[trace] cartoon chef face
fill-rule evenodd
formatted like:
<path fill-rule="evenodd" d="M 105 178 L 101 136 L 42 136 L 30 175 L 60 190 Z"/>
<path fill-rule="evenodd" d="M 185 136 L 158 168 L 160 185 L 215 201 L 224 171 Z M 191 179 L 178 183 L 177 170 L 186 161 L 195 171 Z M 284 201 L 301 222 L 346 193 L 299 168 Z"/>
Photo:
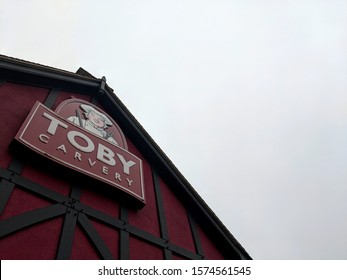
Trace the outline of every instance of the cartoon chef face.
<path fill-rule="evenodd" d="M 87 119 L 91 122 L 98 128 L 106 128 L 106 126 L 105 119 L 94 111 L 88 111 L 90 112 L 86 114 Z"/>
<path fill-rule="evenodd" d="M 106 129 L 107 127 L 112 125 L 111 121 L 103 114 L 97 111 L 93 108 L 87 105 L 81 105 L 81 108 L 84 110 L 87 120 L 93 124 L 96 128 L 101 129 Z"/>

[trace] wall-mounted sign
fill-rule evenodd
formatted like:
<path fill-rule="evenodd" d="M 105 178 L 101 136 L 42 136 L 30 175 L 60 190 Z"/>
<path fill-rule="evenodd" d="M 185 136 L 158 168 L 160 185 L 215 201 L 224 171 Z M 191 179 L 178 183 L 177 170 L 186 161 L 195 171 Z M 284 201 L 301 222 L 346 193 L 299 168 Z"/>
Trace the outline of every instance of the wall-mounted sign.
<path fill-rule="evenodd" d="M 99 108 L 90 103 L 76 99 L 69 99 L 60 104 L 54 113 L 37 101 L 14 139 L 38 153 L 58 163 L 108 184 L 121 190 L 140 200 L 144 204 L 145 202 L 142 169 L 142 163 L 140 159 L 128 151 L 126 141 L 122 132 L 116 123 L 104 112 Z"/>

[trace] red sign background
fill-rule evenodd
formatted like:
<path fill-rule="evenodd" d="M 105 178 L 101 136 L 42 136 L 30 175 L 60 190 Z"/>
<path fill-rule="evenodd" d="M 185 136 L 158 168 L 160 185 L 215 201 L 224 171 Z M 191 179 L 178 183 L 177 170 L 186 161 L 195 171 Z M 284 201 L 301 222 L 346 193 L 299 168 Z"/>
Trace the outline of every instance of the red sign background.
<path fill-rule="evenodd" d="M 140 159 L 123 148 L 107 141 L 68 121 L 46 107 L 42 103 L 37 102 L 30 112 L 15 138 L 18 141 L 38 153 L 50 159 L 86 175 L 90 176 L 119 189 L 129 194 L 144 203 L 145 201 L 143 185 L 142 164 Z"/>

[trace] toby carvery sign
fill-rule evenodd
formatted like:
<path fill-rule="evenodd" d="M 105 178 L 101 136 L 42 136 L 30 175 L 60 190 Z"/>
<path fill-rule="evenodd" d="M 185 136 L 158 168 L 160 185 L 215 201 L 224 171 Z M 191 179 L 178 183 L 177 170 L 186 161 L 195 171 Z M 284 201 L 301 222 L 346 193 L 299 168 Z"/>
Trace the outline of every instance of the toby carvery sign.
<path fill-rule="evenodd" d="M 54 112 L 49 109 L 39 102 L 35 104 L 22 126 L 15 137 L 16 140 L 38 153 L 58 163 L 108 184 L 121 190 L 129 194 L 145 204 L 142 169 L 142 163 L 140 159 L 127 150 L 127 144 L 124 135 L 116 123 L 104 112 L 99 108 L 92 104 L 82 100 L 72 98 L 61 103 Z"/>

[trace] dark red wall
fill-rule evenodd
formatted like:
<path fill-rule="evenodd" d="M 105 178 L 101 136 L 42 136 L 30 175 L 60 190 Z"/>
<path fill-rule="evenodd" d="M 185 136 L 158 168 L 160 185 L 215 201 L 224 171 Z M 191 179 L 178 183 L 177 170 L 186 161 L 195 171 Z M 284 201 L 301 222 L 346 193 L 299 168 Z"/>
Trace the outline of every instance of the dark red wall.
<path fill-rule="evenodd" d="M 173 259 L 189 259 L 190 255 L 199 257 L 195 243 L 197 238 L 200 243 L 203 254 L 202 258 L 213 259 L 223 259 L 222 255 L 211 240 L 212 239 L 199 225 L 195 225 L 197 236 L 194 236 L 186 207 L 174 193 L 174 187 L 158 177 L 158 186 L 154 186 L 153 168 L 127 137 L 129 151 L 142 159 L 145 189 L 146 205 L 140 210 L 124 204 L 118 194 L 105 190 L 102 184 L 93 183 L 81 184 L 79 188 L 79 201 L 84 205 L 106 214 L 110 219 L 124 224 L 124 230 L 103 222 L 88 215 L 89 221 L 96 233 L 111 253 L 113 258 L 148 259 L 163 259 L 166 255 Z M 10 151 L 9 147 L 16 133 L 32 107 L 37 100 L 44 103 L 49 94 L 51 89 L 29 86 L 6 82 L 0 86 L 0 132 L 0 167 L 3 172 L 8 171 L 17 163 L 18 169 L 18 154 L 14 151 Z M 35 224 L 4 235 L 0 240 L 0 259 L 53 259 L 57 257 L 57 252 L 62 239 L 64 223 L 67 214 L 64 213 L 56 217 Z M 44 188 L 69 198 L 74 184 L 65 173 L 65 169 L 58 166 L 49 164 L 44 166 L 33 158 L 19 161 L 24 167 L 19 169 L 19 178 L 24 178 L 26 183 L 32 182 Z M 54 205 L 57 201 L 52 201 L 44 196 L 29 190 L 21 185 L 16 184 L 12 190 L 0 217 L 0 221 L 8 221 L 33 210 Z M 100 255 L 93 242 L 82 226 L 78 222 L 75 226 L 70 256 L 71 259 L 99 259 Z M 89 101 L 91 96 L 70 92 L 59 92 L 53 106 L 53 110 L 61 102 L 71 96 Z M 1 180 L 0 189 L 11 184 L 11 180 L 7 178 Z M 161 243 L 167 239 L 172 247 Z M 122 129 L 127 138 L 126 128 Z M 162 210 L 162 218 L 158 217 Z"/>

